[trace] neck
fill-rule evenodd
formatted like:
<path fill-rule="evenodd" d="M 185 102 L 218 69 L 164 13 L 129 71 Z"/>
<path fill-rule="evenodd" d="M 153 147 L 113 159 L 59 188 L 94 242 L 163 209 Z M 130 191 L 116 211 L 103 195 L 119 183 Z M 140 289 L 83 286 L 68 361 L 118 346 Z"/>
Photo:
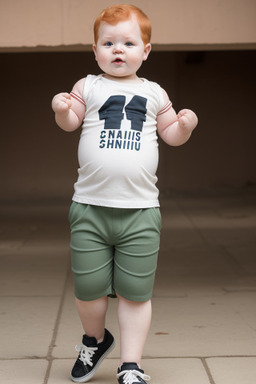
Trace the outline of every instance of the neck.
<path fill-rule="evenodd" d="M 105 73 L 103 76 L 104 76 L 104 78 L 114 81 L 119 82 L 125 83 L 136 84 L 143 82 L 135 73 L 135 75 L 131 77 L 131 76 L 118 77 L 112 76 L 108 74 Z"/>

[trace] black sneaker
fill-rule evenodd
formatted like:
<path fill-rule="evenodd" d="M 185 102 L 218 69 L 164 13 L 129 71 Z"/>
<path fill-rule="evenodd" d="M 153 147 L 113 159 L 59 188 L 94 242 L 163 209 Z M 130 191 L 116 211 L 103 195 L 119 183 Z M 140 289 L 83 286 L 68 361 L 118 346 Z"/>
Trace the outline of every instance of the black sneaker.
<path fill-rule="evenodd" d="M 146 384 L 146 380 L 150 380 L 150 376 L 144 374 L 144 371 L 140 369 L 136 363 L 123 363 L 122 368 L 118 368 L 117 377 L 119 384 Z"/>
<path fill-rule="evenodd" d="M 76 346 L 76 350 L 80 353 L 78 357 L 71 372 L 71 379 L 75 382 L 82 383 L 86 382 L 91 379 L 96 372 L 99 366 L 103 360 L 111 351 L 114 347 L 115 342 L 113 337 L 109 331 L 106 328 L 105 331 L 104 340 L 98 344 L 96 338 L 92 337 L 88 337 L 87 335 L 83 335 L 82 344 Z"/>

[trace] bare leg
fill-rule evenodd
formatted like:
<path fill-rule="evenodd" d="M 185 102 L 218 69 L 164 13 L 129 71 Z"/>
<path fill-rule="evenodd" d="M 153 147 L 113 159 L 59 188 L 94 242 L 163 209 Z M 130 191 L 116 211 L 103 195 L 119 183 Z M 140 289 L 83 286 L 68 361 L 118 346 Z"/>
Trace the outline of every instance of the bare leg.
<path fill-rule="evenodd" d="M 95 337 L 99 343 L 100 342 L 103 341 L 105 330 L 104 332 L 105 326 L 105 322 L 106 314 L 108 306 L 108 297 L 103 297 L 97 300 L 89 301 L 82 301 L 76 298 L 75 299 L 77 308 L 82 324 L 85 333 L 90 337 Z"/>
<path fill-rule="evenodd" d="M 141 359 L 144 347 L 148 334 L 151 322 L 152 310 L 151 304 L 151 300 L 144 302 L 134 302 L 130 301 L 118 296 L 119 300 L 118 309 L 118 316 L 120 332 L 120 340 L 121 344 L 120 349 L 120 365 L 125 362 L 136 362 L 140 368 Z"/>

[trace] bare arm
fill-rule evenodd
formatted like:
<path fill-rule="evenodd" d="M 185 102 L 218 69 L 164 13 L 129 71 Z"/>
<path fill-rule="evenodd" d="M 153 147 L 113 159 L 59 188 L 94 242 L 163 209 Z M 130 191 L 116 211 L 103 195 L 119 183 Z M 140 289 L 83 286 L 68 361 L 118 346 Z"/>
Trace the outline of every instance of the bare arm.
<path fill-rule="evenodd" d="M 71 94 L 63 92 L 55 95 L 52 101 L 52 108 L 55 113 L 55 118 L 56 122 L 59 126 L 61 128 L 65 131 L 71 132 L 75 130 L 80 127 L 84 118 L 86 108 L 82 101 L 82 97 L 84 82 L 85 78 L 77 82 L 74 86 L 72 90 Z M 79 97 L 77 98 L 71 96 L 72 92 Z M 78 99 L 81 98 L 81 101 Z"/>
<path fill-rule="evenodd" d="M 157 117 L 157 128 L 159 135 L 168 145 L 177 146 L 184 144 L 190 137 L 192 133 L 198 122 L 196 114 L 192 111 L 188 109 L 182 109 L 177 115 L 175 111 L 171 106 L 171 108 Z M 163 90 L 164 95 L 165 105 L 167 105 L 169 101 L 168 94 Z"/>

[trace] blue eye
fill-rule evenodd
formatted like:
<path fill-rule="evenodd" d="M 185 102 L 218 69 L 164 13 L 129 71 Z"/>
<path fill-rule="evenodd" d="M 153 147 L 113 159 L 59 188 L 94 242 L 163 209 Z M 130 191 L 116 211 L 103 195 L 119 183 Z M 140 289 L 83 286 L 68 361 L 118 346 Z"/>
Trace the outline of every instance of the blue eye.
<path fill-rule="evenodd" d="M 131 42 L 127 42 L 125 45 L 129 47 L 133 46 L 134 44 Z"/>
<path fill-rule="evenodd" d="M 109 41 L 105 43 L 105 46 L 109 47 L 113 45 L 112 42 Z"/>

